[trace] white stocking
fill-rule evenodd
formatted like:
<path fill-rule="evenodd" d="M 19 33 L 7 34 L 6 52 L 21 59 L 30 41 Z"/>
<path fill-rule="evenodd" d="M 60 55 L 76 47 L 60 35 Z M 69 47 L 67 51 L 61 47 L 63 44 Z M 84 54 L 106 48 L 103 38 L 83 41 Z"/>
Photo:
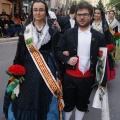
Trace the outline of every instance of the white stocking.
<path fill-rule="evenodd" d="M 76 107 L 75 114 L 75 120 L 82 120 L 85 112 L 83 112 L 79 111 Z"/>
<path fill-rule="evenodd" d="M 70 112 L 65 112 L 65 120 L 70 120 L 71 114 L 72 116 L 72 111 Z"/>

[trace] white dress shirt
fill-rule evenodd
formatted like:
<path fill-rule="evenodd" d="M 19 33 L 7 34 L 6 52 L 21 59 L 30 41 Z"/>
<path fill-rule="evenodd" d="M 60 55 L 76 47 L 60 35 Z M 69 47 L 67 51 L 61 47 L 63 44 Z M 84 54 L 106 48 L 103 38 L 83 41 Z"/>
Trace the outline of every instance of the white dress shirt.
<path fill-rule="evenodd" d="M 71 18 L 70 19 L 69 18 L 71 27 L 72 29 L 75 25 L 75 20 Z"/>
<path fill-rule="evenodd" d="M 83 74 L 86 73 L 87 69 L 88 71 L 90 67 L 90 53 L 91 39 L 91 35 L 92 35 L 90 31 L 90 27 L 85 31 L 81 31 L 79 27 L 78 30 L 78 43 L 77 54 L 79 58 L 78 69 L 79 67 L 79 69 Z"/>

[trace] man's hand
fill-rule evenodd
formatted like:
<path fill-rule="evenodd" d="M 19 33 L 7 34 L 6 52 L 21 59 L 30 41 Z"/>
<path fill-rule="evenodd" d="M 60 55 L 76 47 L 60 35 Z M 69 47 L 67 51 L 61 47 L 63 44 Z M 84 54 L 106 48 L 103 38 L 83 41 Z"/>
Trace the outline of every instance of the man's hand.
<path fill-rule="evenodd" d="M 104 87 L 100 86 L 98 86 L 98 89 L 104 89 Z"/>
<path fill-rule="evenodd" d="M 61 28 L 58 22 L 56 21 L 58 20 L 54 20 L 53 23 L 57 28 L 61 33 Z"/>
<path fill-rule="evenodd" d="M 63 55 L 68 56 L 69 56 L 69 52 L 67 51 L 63 51 Z"/>
<path fill-rule="evenodd" d="M 78 60 L 78 58 L 76 57 L 71 57 L 68 62 L 69 65 L 74 66 L 75 66 Z"/>

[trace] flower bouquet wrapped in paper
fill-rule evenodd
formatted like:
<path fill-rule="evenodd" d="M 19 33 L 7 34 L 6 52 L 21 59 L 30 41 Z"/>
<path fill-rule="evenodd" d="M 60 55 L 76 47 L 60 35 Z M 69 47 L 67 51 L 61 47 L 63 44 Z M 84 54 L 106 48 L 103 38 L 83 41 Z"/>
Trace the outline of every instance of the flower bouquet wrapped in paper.
<path fill-rule="evenodd" d="M 26 73 L 26 71 L 24 67 L 20 65 L 16 64 L 11 66 L 10 66 L 6 72 L 9 76 L 9 83 L 6 89 L 7 93 L 10 93 L 11 94 L 11 98 L 14 99 L 15 99 L 16 96 L 17 98 L 20 91 L 20 82 L 21 84 L 24 80 L 24 77 L 23 77 Z"/>
<path fill-rule="evenodd" d="M 105 71 L 106 62 L 107 52 L 107 48 L 103 47 L 102 46 L 99 50 L 98 63 L 97 61 L 96 72 L 97 85 L 100 86 L 103 80 L 104 75 Z M 104 102 L 106 97 L 105 94 L 105 92 L 103 88 L 99 88 L 101 89 L 97 89 L 97 90 L 94 97 L 93 104 L 92 106 L 95 108 L 99 108 L 100 109 L 106 106 L 102 103 L 106 103 Z"/>

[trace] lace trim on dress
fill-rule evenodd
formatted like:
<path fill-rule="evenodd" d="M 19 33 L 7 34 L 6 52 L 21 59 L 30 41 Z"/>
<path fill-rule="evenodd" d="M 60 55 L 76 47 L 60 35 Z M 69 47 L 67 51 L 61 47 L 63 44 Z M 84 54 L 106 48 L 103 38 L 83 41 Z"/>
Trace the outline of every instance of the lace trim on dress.
<path fill-rule="evenodd" d="M 33 42 L 37 49 L 39 50 L 40 49 L 42 45 L 47 44 L 51 38 L 50 34 L 49 33 L 49 27 L 47 23 L 47 21 L 42 31 L 40 32 L 38 32 L 36 28 L 32 25 L 33 34 L 32 32 L 33 36 Z"/>

